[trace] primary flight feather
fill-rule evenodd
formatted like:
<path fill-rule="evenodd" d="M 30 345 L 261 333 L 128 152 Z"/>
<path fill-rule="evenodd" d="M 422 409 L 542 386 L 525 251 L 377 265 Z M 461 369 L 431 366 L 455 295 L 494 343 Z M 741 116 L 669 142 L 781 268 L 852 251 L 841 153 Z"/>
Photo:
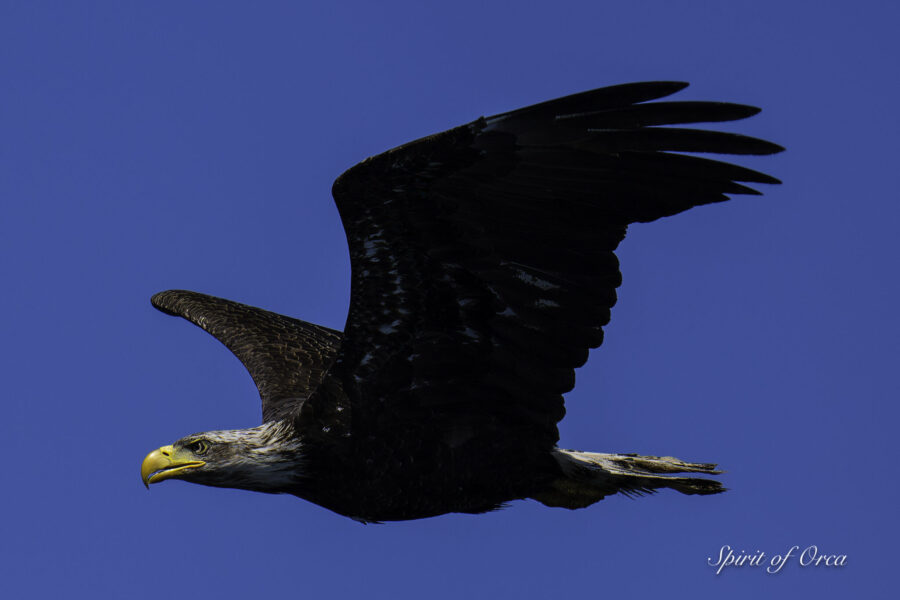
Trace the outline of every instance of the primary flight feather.
<path fill-rule="evenodd" d="M 343 333 L 264 310 L 194 292 L 166 291 L 152 297 L 154 307 L 194 322 L 225 344 L 249 370 L 262 398 L 263 424 L 255 428 L 192 434 L 148 454 L 141 467 L 144 484 L 175 478 L 206 485 L 293 494 L 360 521 L 416 519 L 451 512 L 484 513 L 514 499 L 533 498 L 549 506 L 581 508 L 614 493 L 639 494 L 666 487 L 688 494 L 711 494 L 724 490 L 717 481 L 677 473 L 715 474 L 715 465 L 684 462 L 675 458 L 571 451 L 558 448 L 557 422 L 564 417 L 563 394 L 574 387 L 574 371 L 602 341 L 621 277 L 614 251 L 631 223 L 652 221 L 699 205 L 728 200 L 728 194 L 758 194 L 745 183 L 779 183 L 777 179 L 743 167 L 680 153 L 771 154 L 783 150 L 773 143 L 737 134 L 667 126 L 742 119 L 757 113 L 758 108 L 718 102 L 651 102 L 687 87 L 679 82 L 644 82 L 597 89 L 486 118 L 402 146 L 363 161 L 340 176 L 332 188 L 349 244 L 352 272 L 350 309 Z"/>

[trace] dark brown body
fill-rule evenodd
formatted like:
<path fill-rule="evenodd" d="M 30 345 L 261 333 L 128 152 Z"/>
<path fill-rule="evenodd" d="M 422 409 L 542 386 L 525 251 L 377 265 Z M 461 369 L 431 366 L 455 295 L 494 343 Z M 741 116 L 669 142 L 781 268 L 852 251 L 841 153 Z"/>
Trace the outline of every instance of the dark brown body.
<path fill-rule="evenodd" d="M 512 438 L 502 434 L 502 428 L 482 427 L 477 432 L 471 424 L 460 424 L 454 428 L 430 428 L 419 423 L 389 423 L 386 419 L 379 433 L 348 435 L 336 429 L 309 435 L 303 447 L 305 481 L 294 494 L 343 515 L 367 522 L 418 519 L 452 512 L 479 513 L 493 510 L 510 501 L 534 496 L 562 475 L 559 467 L 552 457 L 550 448 L 539 450 L 527 436 Z"/>

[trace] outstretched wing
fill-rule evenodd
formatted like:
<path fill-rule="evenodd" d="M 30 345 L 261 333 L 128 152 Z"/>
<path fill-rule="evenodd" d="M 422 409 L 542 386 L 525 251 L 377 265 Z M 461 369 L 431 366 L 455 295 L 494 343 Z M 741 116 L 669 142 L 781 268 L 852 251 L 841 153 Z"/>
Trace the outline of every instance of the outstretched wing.
<path fill-rule="evenodd" d="M 574 369 L 586 361 L 589 349 L 599 346 L 621 279 L 614 251 L 630 223 L 651 221 L 698 205 L 727 200 L 726 194 L 758 194 L 738 182 L 779 183 L 776 179 L 749 169 L 670 151 L 740 154 L 771 154 L 783 149 L 772 143 L 735 134 L 656 126 L 741 119 L 757 113 L 759 109 L 733 104 L 705 102 L 646 102 L 684 89 L 685 83 L 653 82 L 622 85 L 586 92 L 491 117 L 408 144 L 366 160 L 341 175 L 332 190 L 348 238 L 352 269 L 351 301 L 342 347 L 322 386 L 309 401 L 310 411 L 334 401 L 339 387 L 352 409 L 353 423 L 362 424 L 386 412 L 404 418 L 460 420 L 518 424 L 519 435 L 532 435 L 540 445 L 557 441 L 556 422 L 564 416 L 563 394 L 574 386 Z"/>
<path fill-rule="evenodd" d="M 334 360 L 341 342 L 341 333 L 330 329 L 239 303 L 190 291 L 171 290 L 156 294 L 151 299 L 152 305 L 163 312 L 184 318 L 205 330 L 225 345 L 248 370 L 260 393 L 264 422 L 286 417 L 296 412 L 300 405 L 321 382 L 325 372 Z"/>

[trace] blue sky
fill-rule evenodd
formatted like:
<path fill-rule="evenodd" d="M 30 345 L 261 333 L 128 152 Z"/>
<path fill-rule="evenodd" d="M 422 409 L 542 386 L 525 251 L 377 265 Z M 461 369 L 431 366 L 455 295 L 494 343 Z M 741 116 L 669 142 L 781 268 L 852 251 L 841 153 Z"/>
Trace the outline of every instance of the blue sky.
<path fill-rule="evenodd" d="M 0 591 L 6 597 L 236 597 L 260 590 L 272 597 L 496 598 L 769 597 L 886 597 L 897 533 L 894 427 L 898 417 L 898 150 L 897 7 L 896 3 L 754 2 L 445 3 L 250 3 L 0 2 L 0 340 L 4 416 Z M 145 453 L 193 431 L 257 425 L 260 407 L 254 386 L 236 359 L 204 332 L 150 308 L 150 294 L 170 287 L 198 290 L 342 329 L 349 295 L 349 260 L 330 186 L 336 176 L 366 156 L 488 114 L 603 85 L 651 79 L 692 81 L 677 98 L 734 101 L 764 107 L 763 114 L 732 128 L 781 143 L 788 153 L 739 161 L 784 179 L 761 198 L 743 198 L 631 229 L 619 252 L 624 280 L 603 345 L 580 372 L 561 429 L 563 447 L 669 455 L 722 464 L 728 494 L 705 498 L 666 493 L 643 499 L 609 498 L 586 510 L 570 512 L 521 501 L 500 512 L 366 527 L 300 500 L 169 482 L 144 490 L 138 468 Z M 796 545 L 848 556 L 845 568 L 801 568 L 795 558 L 777 576 L 749 566 L 716 574 L 706 561 L 724 545 L 771 556 Z"/>

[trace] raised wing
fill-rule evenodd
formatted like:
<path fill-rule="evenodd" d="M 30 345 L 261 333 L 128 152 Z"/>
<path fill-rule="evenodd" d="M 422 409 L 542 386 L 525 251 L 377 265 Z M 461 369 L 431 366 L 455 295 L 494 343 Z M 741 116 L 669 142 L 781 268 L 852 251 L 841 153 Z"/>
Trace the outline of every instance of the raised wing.
<path fill-rule="evenodd" d="M 263 422 L 286 417 L 296 412 L 301 404 L 321 382 L 327 369 L 334 360 L 341 342 L 341 333 L 327 328 L 235 302 L 190 291 L 172 290 L 156 294 L 150 299 L 153 306 L 166 313 L 184 318 L 205 330 L 225 345 L 246 367 L 257 386 L 262 402 Z"/>
<path fill-rule="evenodd" d="M 400 147 L 366 160 L 342 174 L 332 190 L 349 242 L 352 270 L 352 295 L 343 344 L 322 388 L 310 400 L 310 409 L 329 403 L 328 390 L 340 388 L 349 401 L 356 426 L 389 413 L 395 419 L 445 419 L 453 423 L 503 423 L 543 445 L 557 442 L 556 422 L 564 416 L 563 394 L 574 386 L 574 369 L 586 362 L 589 348 L 600 346 L 621 279 L 614 251 L 630 223 L 651 221 L 698 205 L 727 200 L 726 194 L 758 194 L 738 182 L 778 183 L 777 179 L 745 168 L 670 151 L 741 154 L 771 154 L 783 149 L 773 143 L 734 134 L 655 126 L 741 119 L 755 114 L 759 109 L 732 104 L 704 102 L 645 102 L 677 92 L 688 84 L 672 82 L 648 82 L 598 89 L 487 118 Z"/>

